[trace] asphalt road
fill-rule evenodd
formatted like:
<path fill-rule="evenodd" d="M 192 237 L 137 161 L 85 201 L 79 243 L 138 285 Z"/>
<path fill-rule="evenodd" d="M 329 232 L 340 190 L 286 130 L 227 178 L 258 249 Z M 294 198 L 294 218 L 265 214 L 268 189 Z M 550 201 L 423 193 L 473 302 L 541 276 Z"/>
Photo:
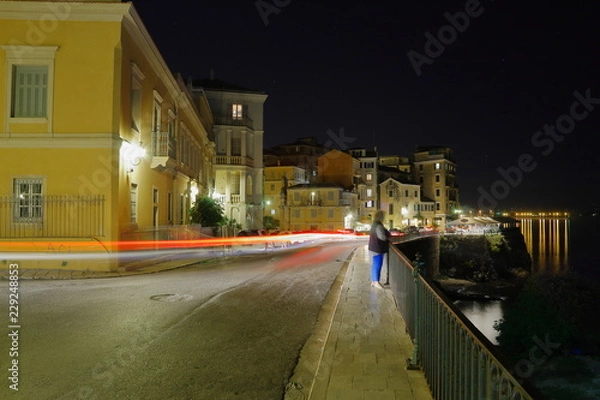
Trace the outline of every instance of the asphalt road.
<path fill-rule="evenodd" d="M 46 399 L 281 399 L 302 347 L 310 335 L 325 296 L 342 266 L 357 246 L 365 243 L 358 241 L 335 241 L 263 255 L 248 256 L 148 275 L 114 278 L 58 281 L 20 280 L 19 285 L 18 357 L 9 354 L 15 338 L 5 334 L 0 341 L 1 368 L 5 376 L 0 398 Z M 0 303 L 7 334 L 9 330 L 9 281 L 0 281 Z M 18 391 L 10 389 L 11 363 L 18 359 Z"/>

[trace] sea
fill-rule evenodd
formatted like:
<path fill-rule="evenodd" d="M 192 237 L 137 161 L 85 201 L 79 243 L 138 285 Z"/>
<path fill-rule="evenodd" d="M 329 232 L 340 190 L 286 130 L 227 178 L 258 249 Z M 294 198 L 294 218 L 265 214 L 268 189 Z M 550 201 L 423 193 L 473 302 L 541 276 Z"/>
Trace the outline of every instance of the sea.
<path fill-rule="evenodd" d="M 527 248 L 532 260 L 532 275 L 544 273 L 557 274 L 567 272 L 574 272 L 587 280 L 600 284 L 600 217 L 586 216 L 581 215 L 568 218 L 525 219 L 521 220 L 521 228 Z M 494 323 L 502 318 L 504 301 L 493 301 L 457 301 L 456 305 L 465 315 L 492 343 L 497 344 L 496 338 L 498 333 L 494 328 Z"/>

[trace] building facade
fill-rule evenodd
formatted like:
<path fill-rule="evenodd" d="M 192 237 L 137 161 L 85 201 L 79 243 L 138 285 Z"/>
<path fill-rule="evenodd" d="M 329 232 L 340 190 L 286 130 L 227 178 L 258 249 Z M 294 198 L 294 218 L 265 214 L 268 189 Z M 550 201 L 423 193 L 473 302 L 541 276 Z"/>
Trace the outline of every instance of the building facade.
<path fill-rule="evenodd" d="M 118 242 L 124 239 L 181 237 L 187 235 L 188 211 L 197 194 L 208 193 L 214 151 L 205 128 L 211 123 L 198 110 L 184 84 L 170 72 L 132 4 L 118 1 L 77 2 L 0 1 L 0 150 L 2 154 L 3 172 L 0 182 L 0 241 L 21 241 L 44 242 L 42 247 L 33 243 L 28 251 L 59 249 L 66 254 L 82 249 L 118 253 Z M 53 261 L 32 261 L 23 268 L 53 268 L 114 270 L 120 266 L 119 256 L 92 261 L 57 260 Z"/>
<path fill-rule="evenodd" d="M 430 146 L 417 148 L 412 157 L 414 182 L 421 186 L 422 196 L 431 199 L 435 202 L 435 214 L 433 224 L 437 226 L 444 226 L 447 215 L 452 215 L 459 207 L 459 190 L 456 176 L 457 169 L 452 150 L 447 147 Z"/>
<path fill-rule="evenodd" d="M 322 183 L 324 184 L 303 184 L 287 187 L 287 203 L 283 208 L 283 212 L 287 214 L 288 225 L 283 227 L 282 230 L 297 231 L 334 231 L 353 228 L 353 212 L 357 206 L 357 194 L 346 190 L 335 184 Z"/>
<path fill-rule="evenodd" d="M 294 166 L 272 166 L 264 168 L 264 212 L 263 217 L 270 217 L 275 227 L 282 229 L 289 229 L 289 213 L 284 213 L 284 207 L 287 203 L 288 187 L 307 184 L 309 183 L 307 173 L 304 169 Z"/>
<path fill-rule="evenodd" d="M 263 110 L 267 95 L 262 92 L 250 90 L 212 78 L 193 81 L 192 91 L 195 97 L 205 96 L 209 103 L 213 118 L 213 125 L 210 138 L 215 144 L 215 155 L 213 159 L 214 188 L 212 195 L 223 205 L 225 216 L 231 221 L 235 220 L 244 229 L 253 229 L 262 228 L 263 219 Z"/>
<path fill-rule="evenodd" d="M 380 183 L 380 193 L 381 209 L 387 214 L 384 223 L 389 229 L 394 228 L 402 229 L 408 226 L 427 226 L 433 224 L 434 214 L 434 202 L 426 199 L 422 199 L 420 194 L 421 190 L 421 186 L 413 183 L 404 183 L 392 178 L 389 178 Z"/>

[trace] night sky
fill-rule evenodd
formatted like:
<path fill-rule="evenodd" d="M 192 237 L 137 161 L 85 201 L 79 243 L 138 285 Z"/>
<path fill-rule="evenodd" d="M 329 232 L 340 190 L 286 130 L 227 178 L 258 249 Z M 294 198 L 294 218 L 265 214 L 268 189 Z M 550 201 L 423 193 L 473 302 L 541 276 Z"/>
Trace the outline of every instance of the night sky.
<path fill-rule="evenodd" d="M 598 28 L 600 6 L 593 0 L 551 1 L 529 5 L 509 0 L 481 1 L 328 1 L 318 2 L 294 0 L 234 1 L 133 1 L 171 70 L 185 77 L 205 78 L 213 68 L 217 78 L 269 94 L 265 107 L 265 147 L 291 142 L 300 137 L 313 136 L 334 148 L 376 147 L 381 155 L 410 155 L 416 146 L 441 145 L 452 147 L 457 162 L 461 204 L 475 208 L 493 206 L 504 209 L 585 209 L 599 204 L 595 197 L 599 181 L 596 163 L 599 152 L 594 148 L 600 129 L 600 32 Z"/>

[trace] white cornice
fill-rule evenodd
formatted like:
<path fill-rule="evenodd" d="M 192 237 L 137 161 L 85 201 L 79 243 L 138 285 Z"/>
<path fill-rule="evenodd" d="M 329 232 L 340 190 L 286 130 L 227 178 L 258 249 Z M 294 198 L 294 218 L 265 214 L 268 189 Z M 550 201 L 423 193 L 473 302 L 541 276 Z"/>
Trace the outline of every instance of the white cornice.
<path fill-rule="evenodd" d="M 85 3 L 63 2 L 25 1 L 0 1 L 0 19 L 19 20 L 32 20 L 87 21 L 118 22 L 122 20 L 124 15 L 131 6 L 129 3 Z"/>
<path fill-rule="evenodd" d="M 52 133 L 12 133 L 8 134 L 0 134 L 0 148 L 7 149 L 13 148 L 44 149 L 58 149 L 63 148 L 67 149 L 88 148 L 111 148 L 119 145 L 121 140 L 118 135 L 111 133 L 83 133 L 79 134 L 75 133 L 64 134 Z"/>

